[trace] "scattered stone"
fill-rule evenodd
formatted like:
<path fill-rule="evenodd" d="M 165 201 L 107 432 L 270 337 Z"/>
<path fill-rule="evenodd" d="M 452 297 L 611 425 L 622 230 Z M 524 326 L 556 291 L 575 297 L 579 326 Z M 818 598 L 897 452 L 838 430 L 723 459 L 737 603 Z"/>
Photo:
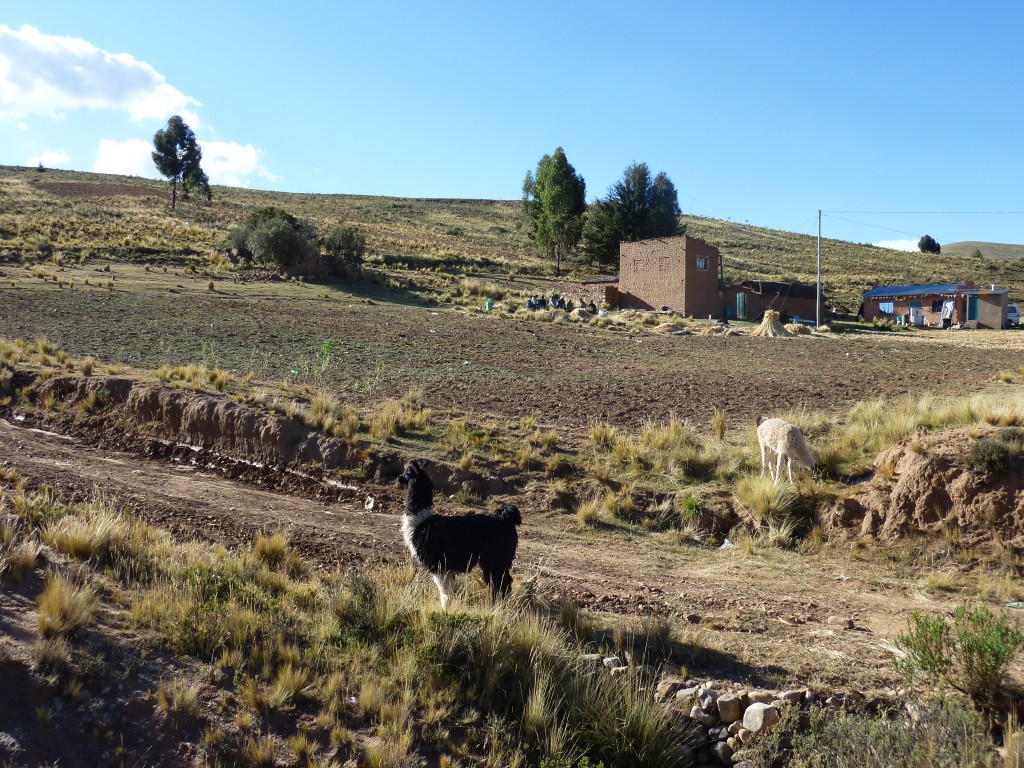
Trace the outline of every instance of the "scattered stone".
<path fill-rule="evenodd" d="M 696 695 L 699 689 L 700 688 L 690 686 L 676 691 L 676 697 L 677 701 L 689 699 Z"/>
<path fill-rule="evenodd" d="M 853 618 L 836 616 L 829 616 L 826 621 L 827 625 L 839 627 L 843 629 L 853 629 L 855 625 Z"/>
<path fill-rule="evenodd" d="M 742 715 L 742 705 L 739 697 L 734 694 L 727 693 L 718 697 L 717 704 L 720 717 L 723 723 L 729 724 L 738 721 Z"/>
<path fill-rule="evenodd" d="M 731 736 L 725 741 L 734 752 L 741 748 L 742 745 L 738 738 L 734 736 Z"/>
<path fill-rule="evenodd" d="M 693 706 L 689 715 L 691 719 L 707 728 L 711 728 L 716 724 L 716 720 L 715 716 L 705 712 L 700 706 Z"/>
<path fill-rule="evenodd" d="M 746 728 L 740 728 L 736 736 L 739 741 L 745 745 L 749 743 L 753 738 L 754 733 Z"/>
<path fill-rule="evenodd" d="M 825 705 L 830 708 L 840 708 L 846 703 L 846 695 L 842 693 L 837 693 L 826 698 Z"/>
<path fill-rule="evenodd" d="M 728 728 L 727 726 L 720 726 L 709 729 L 709 737 L 718 741 L 724 741 L 729 737 Z"/>
<path fill-rule="evenodd" d="M 685 618 L 688 623 L 695 624 L 699 624 L 701 621 L 701 615 L 694 613 L 688 613 Z"/>
<path fill-rule="evenodd" d="M 734 750 L 725 742 L 720 741 L 712 746 L 710 751 L 714 754 L 718 761 L 724 766 L 732 766 L 732 758 Z"/>
<path fill-rule="evenodd" d="M 729 734 L 734 736 L 738 734 L 743 728 L 741 721 L 737 720 L 728 726 L 728 730 Z"/>
<path fill-rule="evenodd" d="M 750 691 L 747 696 L 749 703 L 754 704 L 754 703 L 769 704 L 776 700 L 777 696 L 774 693 L 762 690 L 756 690 L 754 691 Z"/>
<path fill-rule="evenodd" d="M 804 688 L 799 689 L 792 689 L 784 691 L 779 694 L 779 698 L 793 704 L 799 704 L 803 701 L 805 696 L 808 691 Z"/>
<path fill-rule="evenodd" d="M 682 670 L 680 666 L 669 662 L 664 662 L 660 665 L 659 674 L 666 676 L 679 676 Z"/>
<path fill-rule="evenodd" d="M 698 700 L 702 708 L 707 711 L 712 711 L 714 708 L 718 698 L 718 693 L 710 688 L 702 688 L 698 694 Z"/>
<path fill-rule="evenodd" d="M 683 688 L 685 681 L 676 675 L 675 677 L 667 677 L 658 682 L 656 689 L 656 696 L 657 700 L 663 700 L 676 695 L 679 690 Z"/>
<path fill-rule="evenodd" d="M 616 656 L 610 656 L 603 659 L 603 663 L 606 668 L 611 669 L 620 668 L 624 666 L 624 662 Z"/>
<path fill-rule="evenodd" d="M 609 669 L 609 673 L 614 677 L 620 676 L 624 675 L 628 673 L 630 668 L 623 665 L 624 666 L 613 667 Z"/>
<path fill-rule="evenodd" d="M 588 654 L 585 654 L 579 658 L 583 664 L 597 667 L 601 666 L 604 658 L 601 653 L 592 653 Z"/>
<path fill-rule="evenodd" d="M 744 713 L 743 720 L 743 727 L 755 734 L 765 731 L 777 723 L 779 719 L 779 714 L 777 709 L 769 704 L 756 702 L 750 705 Z"/>

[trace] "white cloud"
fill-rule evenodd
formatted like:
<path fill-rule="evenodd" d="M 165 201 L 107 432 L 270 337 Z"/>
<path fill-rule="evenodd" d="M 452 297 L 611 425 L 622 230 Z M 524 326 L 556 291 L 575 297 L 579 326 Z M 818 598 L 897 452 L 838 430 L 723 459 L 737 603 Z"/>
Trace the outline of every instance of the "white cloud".
<path fill-rule="evenodd" d="M 160 178 L 159 174 L 152 160 L 153 147 L 151 143 L 138 139 L 132 139 L 122 142 L 106 139 L 100 141 L 97 156 L 92 168 L 93 172 L 129 175 L 151 178 Z"/>
<path fill-rule="evenodd" d="M 23 131 L 27 131 L 28 127 L 26 123 L 22 121 L 17 123 L 17 128 Z"/>
<path fill-rule="evenodd" d="M 876 247 L 885 248 L 901 251 L 918 251 L 918 240 L 907 240 L 884 240 L 873 243 Z"/>
<path fill-rule="evenodd" d="M 236 142 L 212 141 L 199 141 L 202 151 L 202 166 L 212 183 L 233 186 L 248 186 L 253 175 L 274 182 L 281 182 L 282 178 L 270 172 L 261 162 L 263 151 L 254 147 L 250 144 L 242 145 Z"/>
<path fill-rule="evenodd" d="M 41 163 L 44 167 L 54 168 L 70 159 L 70 156 L 62 150 L 47 150 L 36 156 L 29 158 L 26 162 L 26 166 L 36 166 Z"/>
<path fill-rule="evenodd" d="M 135 120 L 150 118 L 162 119 L 178 113 L 195 129 L 200 119 L 190 108 L 201 104 L 172 86 L 151 66 L 125 53 L 111 54 L 79 38 L 46 35 L 26 24 L 19 31 L 0 24 L 0 120 L 17 120 L 34 114 L 59 120 L 78 108 L 124 110 Z"/>

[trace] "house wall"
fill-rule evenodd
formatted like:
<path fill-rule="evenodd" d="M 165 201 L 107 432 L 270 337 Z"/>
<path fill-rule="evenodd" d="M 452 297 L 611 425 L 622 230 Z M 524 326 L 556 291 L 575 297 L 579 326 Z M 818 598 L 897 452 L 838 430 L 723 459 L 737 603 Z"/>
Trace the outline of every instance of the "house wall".
<path fill-rule="evenodd" d="M 718 283 L 719 267 L 719 254 L 718 249 L 696 238 L 685 236 L 663 238 L 620 244 L 620 265 L 619 288 L 622 308 L 655 310 L 667 306 L 680 313 L 697 317 L 710 315 L 718 316 L 722 313 L 723 302 Z M 698 268 L 699 259 L 705 260 L 706 268 Z"/>
<path fill-rule="evenodd" d="M 599 283 L 567 284 L 563 290 L 565 296 L 572 299 L 575 305 L 586 304 L 592 301 L 598 309 L 605 307 L 615 308 L 621 305 L 621 296 L 618 283 L 607 282 Z"/>
<path fill-rule="evenodd" d="M 969 322 L 969 326 L 998 329 L 1002 328 L 1005 323 L 1008 304 L 1008 294 L 978 294 L 978 317 L 977 322 Z"/>
<path fill-rule="evenodd" d="M 756 320 L 765 310 L 770 309 L 808 319 L 816 319 L 815 301 L 814 297 L 798 298 L 789 296 L 770 294 L 759 294 L 741 286 L 730 285 L 724 289 L 724 299 L 727 317 L 748 320 Z M 746 295 L 745 317 L 739 318 L 736 313 L 737 302 L 736 297 L 740 292 Z"/>
<path fill-rule="evenodd" d="M 878 297 L 864 300 L 863 314 L 865 320 L 870 321 L 877 319 L 887 318 L 893 320 L 900 315 L 909 315 L 912 302 L 919 302 L 923 312 L 925 324 L 931 326 L 942 326 L 941 307 L 944 301 L 953 298 L 953 295 L 931 294 L 932 295 L 901 297 Z M 966 299 L 962 294 L 955 297 L 952 324 L 962 323 L 966 315 Z M 883 313 L 880 308 L 881 303 L 893 302 L 894 307 L 892 313 Z"/>

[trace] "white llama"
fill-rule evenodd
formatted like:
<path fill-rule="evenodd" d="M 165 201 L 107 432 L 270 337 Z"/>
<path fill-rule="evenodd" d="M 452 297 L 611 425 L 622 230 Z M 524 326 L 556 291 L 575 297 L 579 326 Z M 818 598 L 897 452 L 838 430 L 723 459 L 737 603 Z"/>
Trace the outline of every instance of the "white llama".
<path fill-rule="evenodd" d="M 800 430 L 795 426 L 779 418 L 763 420 L 759 416 L 757 432 L 761 454 L 762 475 L 766 466 L 773 481 L 777 483 L 780 477 L 783 458 L 787 459 L 787 469 L 789 480 L 792 484 L 792 464 L 794 459 L 800 464 L 813 471 L 816 465 L 814 458 Z M 776 458 L 774 472 L 770 462 L 773 453 Z"/>

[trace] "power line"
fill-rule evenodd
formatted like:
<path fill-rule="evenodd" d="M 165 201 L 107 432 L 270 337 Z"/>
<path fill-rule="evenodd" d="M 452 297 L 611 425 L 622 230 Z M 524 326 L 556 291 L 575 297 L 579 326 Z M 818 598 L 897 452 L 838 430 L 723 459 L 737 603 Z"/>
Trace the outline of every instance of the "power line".
<path fill-rule="evenodd" d="M 1024 215 L 1024 211 L 843 211 L 823 211 L 824 214 L 878 215 Z"/>
<path fill-rule="evenodd" d="M 856 221 L 832 215 L 827 215 L 828 218 L 834 219 L 859 226 L 864 226 L 885 231 L 912 236 L 916 236 L 916 233 L 885 227 L 864 222 Z M 822 215 L 826 215 L 824 211 Z"/>

